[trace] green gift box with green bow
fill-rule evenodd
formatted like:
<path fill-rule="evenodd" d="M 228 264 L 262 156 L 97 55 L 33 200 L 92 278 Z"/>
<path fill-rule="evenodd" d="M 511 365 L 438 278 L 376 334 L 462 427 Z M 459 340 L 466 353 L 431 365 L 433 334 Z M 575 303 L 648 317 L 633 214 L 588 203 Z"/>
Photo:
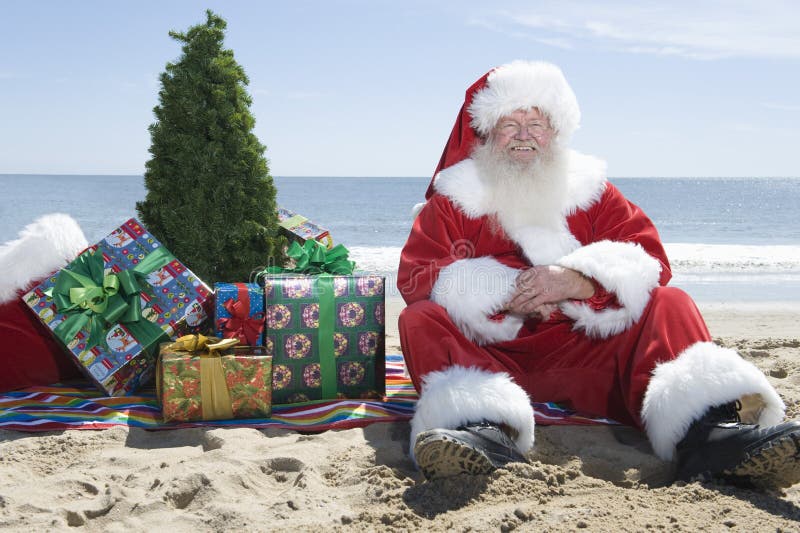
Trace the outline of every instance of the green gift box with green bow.
<path fill-rule="evenodd" d="M 382 398 L 385 393 L 385 277 L 354 271 L 355 264 L 348 259 L 348 251 L 340 244 L 328 250 L 316 241 L 308 240 L 302 246 L 294 242 L 287 251 L 293 265 L 287 268 L 273 267 L 267 269 L 260 275 L 265 291 L 265 347 L 273 356 L 272 392 L 273 404 L 281 404 L 347 398 Z"/>
<path fill-rule="evenodd" d="M 67 266 L 54 274 L 23 296 L 24 301 L 50 330 L 89 377 L 106 394 L 115 396 L 129 393 L 152 378 L 159 343 L 178 335 L 198 330 L 207 317 L 211 290 L 178 260 L 135 219 L 130 219 L 102 240 L 81 254 Z"/>

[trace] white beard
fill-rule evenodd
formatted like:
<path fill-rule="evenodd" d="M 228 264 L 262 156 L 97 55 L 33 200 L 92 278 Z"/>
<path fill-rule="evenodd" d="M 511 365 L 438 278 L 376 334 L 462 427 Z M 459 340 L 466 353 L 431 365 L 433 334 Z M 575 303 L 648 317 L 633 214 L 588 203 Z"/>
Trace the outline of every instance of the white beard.
<path fill-rule="evenodd" d="M 551 146 L 547 151 L 539 151 L 536 158 L 531 163 L 520 163 L 509 158 L 506 153 L 494 151 L 490 141 L 476 147 L 472 155 L 478 169 L 479 175 L 489 191 L 488 205 L 489 211 L 495 214 L 501 226 L 508 232 L 513 234 L 519 229 L 532 226 L 557 231 L 564 229 L 567 207 L 567 151 L 557 146 Z"/>

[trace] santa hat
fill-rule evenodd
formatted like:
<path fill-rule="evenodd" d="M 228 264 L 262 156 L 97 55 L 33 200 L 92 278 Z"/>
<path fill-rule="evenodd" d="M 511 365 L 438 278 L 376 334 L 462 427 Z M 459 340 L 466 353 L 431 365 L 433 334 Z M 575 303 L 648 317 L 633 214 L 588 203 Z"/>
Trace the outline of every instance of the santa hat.
<path fill-rule="evenodd" d="M 555 131 L 554 140 L 564 145 L 579 126 L 580 112 L 576 97 L 560 69 L 555 65 L 545 62 L 533 62 L 518 60 L 489 71 L 467 89 L 464 102 L 434 175 L 447 168 L 469 157 L 478 139 L 486 137 L 499 119 L 519 109 L 528 110 L 535 107 L 547 115 Z M 432 180 L 426 193 L 426 199 L 434 193 Z"/>
<path fill-rule="evenodd" d="M 89 245 L 76 221 L 64 214 L 52 214 L 43 216 L 23 229 L 16 239 L 0 245 L 0 337 L 4 342 L 0 351 L 0 391 L 22 388 L 34 385 L 44 385 L 79 375 L 75 366 L 54 339 L 51 332 L 41 324 L 35 315 L 22 300 L 21 296 L 42 279 L 64 266 Z"/>

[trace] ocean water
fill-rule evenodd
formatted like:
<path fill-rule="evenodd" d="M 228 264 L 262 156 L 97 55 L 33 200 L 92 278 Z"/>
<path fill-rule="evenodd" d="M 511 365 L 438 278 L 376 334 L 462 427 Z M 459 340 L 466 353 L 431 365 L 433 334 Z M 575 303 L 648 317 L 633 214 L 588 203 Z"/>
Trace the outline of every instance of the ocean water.
<path fill-rule="evenodd" d="M 674 274 L 671 284 L 683 288 L 699 301 L 729 302 L 750 301 L 800 301 L 800 190 L 800 179 L 755 178 L 625 178 L 611 180 L 654 221 L 666 246 Z M 277 177 L 278 204 L 304 215 L 330 230 L 335 242 L 346 244 L 360 269 L 380 272 L 392 277 L 412 221 L 411 208 L 423 199 L 429 178 L 373 178 Z M 99 240 L 119 223 L 135 215 L 135 203 L 145 196 L 142 176 L 0 175 L 3 200 L 0 204 L 0 243 L 14 239 L 23 227 L 42 214 L 54 212 L 67 212 L 78 221 L 91 242 Z"/>

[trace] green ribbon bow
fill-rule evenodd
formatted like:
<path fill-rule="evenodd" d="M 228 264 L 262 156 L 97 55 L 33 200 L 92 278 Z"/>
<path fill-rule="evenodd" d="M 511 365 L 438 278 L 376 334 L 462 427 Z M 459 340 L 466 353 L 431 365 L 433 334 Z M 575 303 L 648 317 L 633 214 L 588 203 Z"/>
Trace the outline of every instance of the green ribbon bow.
<path fill-rule="evenodd" d="M 153 294 L 146 280 L 148 274 L 174 260 L 174 256 L 163 247 L 158 247 L 134 268 L 116 273 L 104 274 L 103 254 L 95 251 L 86 252 L 59 272 L 55 285 L 45 293 L 55 301 L 57 312 L 67 316 L 53 331 L 55 335 L 66 344 L 70 343 L 83 328 L 88 329 L 87 350 L 99 345 L 107 349 L 106 332 L 115 324 L 124 323 L 143 348 L 170 337 L 159 327 L 142 316 L 140 293 Z"/>
<path fill-rule="evenodd" d="M 295 267 L 289 268 L 273 266 L 263 270 L 258 276 L 290 273 L 315 275 L 314 280 L 319 306 L 319 327 L 317 333 L 317 340 L 319 348 L 322 399 L 336 398 L 336 365 L 333 339 L 335 322 L 335 301 L 333 275 L 351 275 L 355 268 L 355 262 L 348 259 L 349 251 L 343 245 L 339 244 L 329 249 L 317 241 L 309 239 L 301 246 L 294 240 L 287 252 L 287 256 L 294 260 Z"/>
<path fill-rule="evenodd" d="M 300 273 L 312 275 L 326 273 L 336 275 L 351 275 L 355 267 L 355 262 L 348 259 L 349 252 L 346 247 L 340 244 L 328 249 L 322 244 L 309 238 L 302 246 L 294 240 L 287 251 L 287 256 L 294 260 L 295 267 L 289 268 L 274 266 L 268 267 L 260 274 Z"/>

